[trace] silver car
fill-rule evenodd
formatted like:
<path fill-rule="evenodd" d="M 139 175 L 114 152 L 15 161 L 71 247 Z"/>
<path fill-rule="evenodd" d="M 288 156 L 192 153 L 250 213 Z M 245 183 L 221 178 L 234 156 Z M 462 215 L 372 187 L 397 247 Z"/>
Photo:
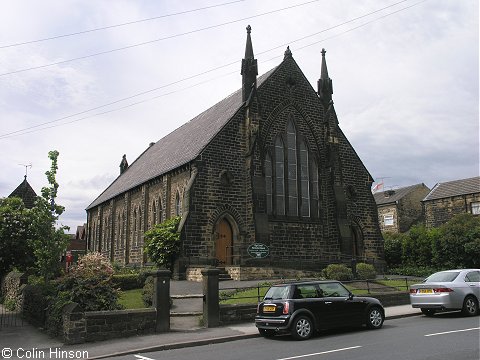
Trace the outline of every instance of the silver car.
<path fill-rule="evenodd" d="M 413 308 L 420 308 L 423 313 L 428 316 L 433 316 L 437 311 L 448 310 L 461 310 L 466 316 L 476 316 L 479 312 L 480 286 L 480 269 L 463 269 L 461 270 L 450 270 L 438 272 L 431 275 L 420 284 L 415 284 L 410 287 L 410 301 Z"/>

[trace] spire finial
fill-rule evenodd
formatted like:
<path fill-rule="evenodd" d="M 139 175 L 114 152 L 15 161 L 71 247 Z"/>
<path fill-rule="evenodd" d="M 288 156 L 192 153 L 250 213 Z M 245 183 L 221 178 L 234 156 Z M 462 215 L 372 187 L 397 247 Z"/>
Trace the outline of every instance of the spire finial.
<path fill-rule="evenodd" d="M 284 53 L 284 59 L 291 58 L 292 58 L 292 53 L 288 45 L 287 48 L 285 52 Z"/>
<path fill-rule="evenodd" d="M 258 73 L 257 66 L 257 61 L 254 57 L 252 42 L 250 32 L 251 34 L 251 27 L 249 24 L 246 28 L 247 32 L 247 35 L 244 60 L 243 58 L 242 63 L 241 71 L 242 79 L 242 97 L 243 101 L 247 100 L 252 90 L 252 86 L 256 87 L 256 77 Z"/>
<path fill-rule="evenodd" d="M 329 78 L 325 55 L 326 51 L 323 47 L 321 53 L 322 54 L 321 65 L 321 74 L 320 78 L 318 82 L 318 94 L 320 98 L 323 102 L 326 107 L 327 107 L 332 98 L 333 91 L 333 87 L 332 80 Z"/>

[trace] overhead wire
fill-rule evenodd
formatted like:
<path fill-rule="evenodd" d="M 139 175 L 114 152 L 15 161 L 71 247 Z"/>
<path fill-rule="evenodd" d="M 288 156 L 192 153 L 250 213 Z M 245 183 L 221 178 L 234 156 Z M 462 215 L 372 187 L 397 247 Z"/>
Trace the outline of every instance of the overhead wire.
<path fill-rule="evenodd" d="M 138 20 L 96 28 L 64 34 L 49 37 L 33 40 L 21 42 L 5 45 L 0 45 L 0 49 L 20 46 L 30 44 L 42 42 L 68 37 L 85 34 L 93 32 L 131 25 L 139 23 L 161 19 L 195 12 L 214 8 L 233 4 L 245 1 L 246 0 L 235 0 L 229 2 L 207 6 L 199 8 L 172 13 Z"/>
<path fill-rule="evenodd" d="M 283 11 L 321 1 L 319 0 L 311 0 L 306 2 L 289 6 L 282 8 L 269 11 L 251 16 L 238 19 L 197 29 L 171 35 L 160 38 L 147 41 L 122 47 L 99 52 L 83 56 L 47 64 L 15 70 L 4 73 L 0 73 L 0 78 L 9 75 L 16 74 L 28 71 L 40 69 L 63 64 L 75 61 L 88 59 L 94 57 L 111 53 L 125 50 L 170 39 L 176 38 L 187 35 L 228 25 L 264 16 Z M 401 0 L 405 2 L 409 0 Z"/>
<path fill-rule="evenodd" d="M 44 126 L 80 115 L 125 101 L 183 82 L 238 63 L 238 59 L 234 61 L 205 71 L 161 86 L 156 88 L 145 91 L 102 105 L 60 118 L 11 132 L 0 135 L 0 140 L 7 138 L 24 135 L 32 132 L 44 130 L 73 123 L 93 117 L 98 116 L 117 111 L 137 105 L 193 87 L 184 88 L 176 90 L 120 107 L 106 111 L 89 115 L 84 117 L 67 122 L 44 127 Z M 381 16 L 342 32 L 300 47 L 294 49 L 297 51 L 317 44 L 320 42 L 335 38 L 370 24 L 374 22 L 408 9 L 427 1 L 428 0 L 421 0 L 411 5 Z M 313 36 L 313 34 L 289 42 L 258 53 L 256 55 L 264 54 L 279 48 Z M 209 79 L 192 85 L 197 86 L 218 79 L 217 78 Z M 278 58 L 282 55 L 278 55 L 265 60 L 267 62 Z M 221 76 L 222 77 L 236 73 L 238 71 L 233 71 Z M 369 13 L 370 15 L 379 12 L 381 9 Z M 328 29 L 338 28 L 341 25 L 336 25 Z M 342 24 L 346 24 L 352 22 L 352 20 L 348 20 Z M 365 18 L 368 14 L 359 17 L 356 19 Z M 327 28 L 321 31 L 314 35 L 327 31 Z M 394 5 L 391 5 L 383 9 L 385 9 Z"/>

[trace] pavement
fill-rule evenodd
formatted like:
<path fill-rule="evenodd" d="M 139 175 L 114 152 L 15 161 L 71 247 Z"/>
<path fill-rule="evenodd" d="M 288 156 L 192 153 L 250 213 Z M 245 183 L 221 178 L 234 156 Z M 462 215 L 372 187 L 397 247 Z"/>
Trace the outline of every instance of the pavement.
<path fill-rule="evenodd" d="M 124 338 L 74 345 L 65 345 L 57 339 L 51 338 L 43 332 L 27 323 L 22 326 L 15 326 L 0 328 L 0 348 L 1 354 L 0 359 L 14 358 L 59 358 L 48 355 L 58 350 L 71 352 L 75 352 L 75 358 L 99 359 L 131 354 L 139 354 L 147 352 L 181 348 L 226 342 L 249 338 L 258 337 L 258 332 L 253 322 L 234 324 L 212 328 L 204 328 L 199 325 L 198 317 L 174 316 L 171 320 L 171 331 L 167 332 Z M 422 315 L 419 309 L 414 309 L 409 305 L 385 307 L 386 321 L 397 318 Z M 181 284 L 173 285 L 171 289 L 172 296 L 186 291 L 193 292 L 198 289 L 201 294 L 201 284 Z M 231 284 L 221 284 L 221 288 L 228 288 Z M 180 291 L 174 287 L 187 287 Z M 253 286 L 242 282 L 244 286 Z M 9 357 L 9 348 L 13 356 Z"/>

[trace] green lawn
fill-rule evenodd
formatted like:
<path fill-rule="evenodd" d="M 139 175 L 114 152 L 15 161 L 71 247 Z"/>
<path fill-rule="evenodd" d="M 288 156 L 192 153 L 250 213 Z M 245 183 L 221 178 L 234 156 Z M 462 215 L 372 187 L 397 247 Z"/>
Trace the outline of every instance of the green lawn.
<path fill-rule="evenodd" d="M 231 293 L 229 297 L 226 292 L 220 291 L 220 299 L 225 298 L 219 302 L 222 304 L 256 304 L 258 301 L 258 288 L 253 288 Z M 142 299 L 142 289 L 136 289 L 132 290 L 122 291 L 119 301 L 126 309 L 132 309 L 145 308 Z M 397 289 L 399 291 L 407 291 L 405 280 L 401 279 L 397 280 L 386 280 L 383 279 L 374 281 L 379 284 Z M 368 290 L 356 288 L 350 284 L 346 284 L 349 290 L 356 295 L 368 295 Z M 260 299 L 262 299 L 269 287 L 260 287 Z M 408 282 L 409 286 L 420 281 L 410 280 Z M 379 292 L 372 289 L 374 291 Z"/>
<path fill-rule="evenodd" d="M 125 309 L 134 309 L 145 308 L 145 306 L 142 299 L 142 289 L 134 289 L 132 290 L 122 291 L 119 299 L 119 303 L 125 307 Z"/>

